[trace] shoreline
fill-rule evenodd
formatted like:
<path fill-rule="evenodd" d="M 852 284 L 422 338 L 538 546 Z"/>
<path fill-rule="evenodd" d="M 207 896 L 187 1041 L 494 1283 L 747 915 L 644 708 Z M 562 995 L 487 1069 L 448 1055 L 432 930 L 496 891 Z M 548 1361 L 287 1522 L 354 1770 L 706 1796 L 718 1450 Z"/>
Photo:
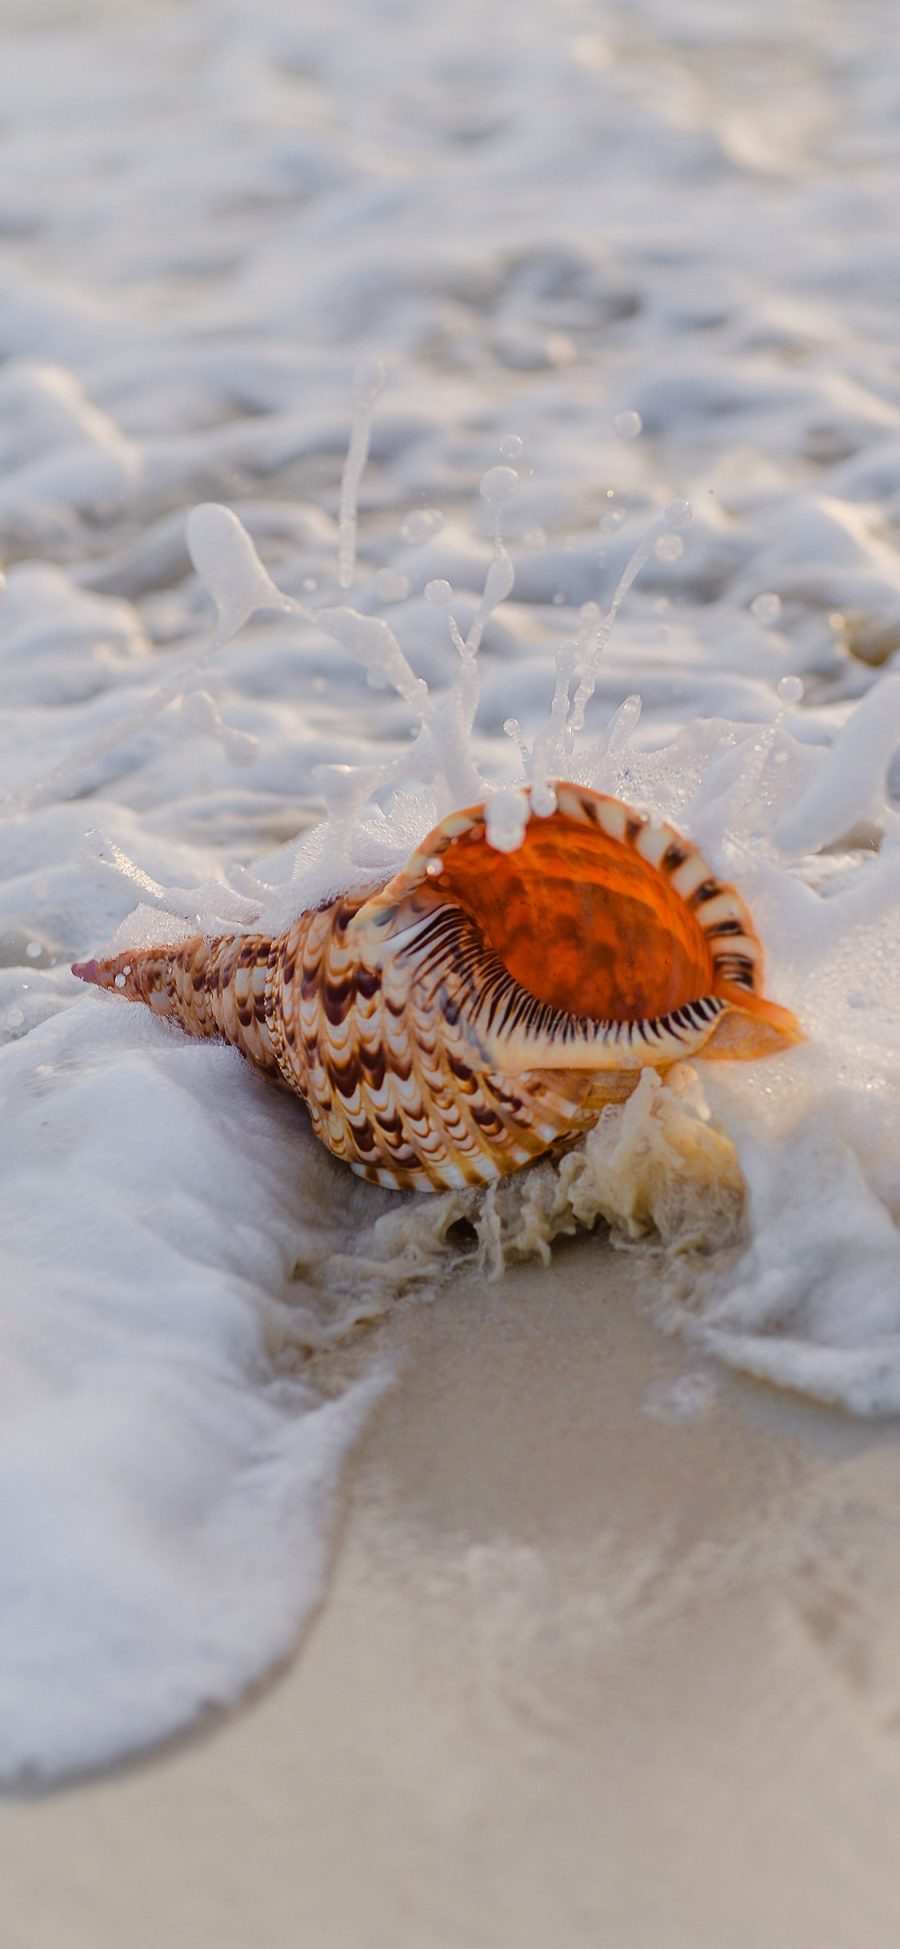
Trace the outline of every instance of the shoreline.
<path fill-rule="evenodd" d="M 900 1801 L 900 1655 L 894 1652 L 900 1576 L 888 1543 L 900 1512 L 900 1450 L 895 1423 L 862 1424 L 711 1368 L 701 1388 L 690 1350 L 661 1334 L 645 1316 L 647 1261 L 589 1238 L 491 1285 L 469 1275 L 436 1299 L 398 1307 L 381 1336 L 400 1368 L 345 1477 L 327 1596 L 293 1662 L 225 1720 L 116 1773 L 2 1808 L 0 1855 L 15 1948 L 157 1949 L 162 1885 L 171 1935 L 197 1946 L 308 1941 L 319 1949 L 469 1949 L 577 1949 L 615 1938 L 635 1949 L 681 1949 L 705 1940 L 734 1949 L 787 1938 L 800 1949 L 889 1944 L 900 1918 L 892 1855 Z"/>

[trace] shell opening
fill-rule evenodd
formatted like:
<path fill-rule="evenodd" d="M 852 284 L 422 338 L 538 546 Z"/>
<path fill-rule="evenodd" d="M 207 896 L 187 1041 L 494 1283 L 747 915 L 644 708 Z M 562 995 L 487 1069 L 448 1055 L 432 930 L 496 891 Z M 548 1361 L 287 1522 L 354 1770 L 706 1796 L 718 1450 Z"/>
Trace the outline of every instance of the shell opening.
<path fill-rule="evenodd" d="M 558 811 L 548 819 L 531 818 L 520 848 L 504 854 L 489 846 L 483 825 L 473 825 L 442 851 L 441 893 L 456 898 L 474 918 L 490 947 L 518 983 L 540 1001 L 580 1017 L 629 1023 L 659 1017 L 711 993 L 714 985 L 710 947 L 692 909 L 675 890 L 665 872 L 595 824 L 582 823 Z"/>

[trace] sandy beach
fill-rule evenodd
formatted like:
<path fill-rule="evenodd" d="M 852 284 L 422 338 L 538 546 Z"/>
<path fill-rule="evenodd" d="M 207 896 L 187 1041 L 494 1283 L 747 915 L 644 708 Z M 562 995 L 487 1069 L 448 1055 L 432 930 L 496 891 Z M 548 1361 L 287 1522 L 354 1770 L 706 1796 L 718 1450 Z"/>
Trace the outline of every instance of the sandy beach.
<path fill-rule="evenodd" d="M 13 1949 L 155 1949 L 161 1939 L 223 1949 L 296 1944 L 323 1949 L 572 1949 L 616 1942 L 642 1949 L 748 1949 L 787 1942 L 799 1949 L 889 1949 L 900 1925 L 896 1835 L 900 1807 L 899 1440 L 895 1426 L 865 1427 L 720 1372 L 699 1372 L 647 1321 L 648 1263 L 588 1239 L 561 1252 L 550 1276 L 527 1268 L 507 1282 L 462 1281 L 437 1301 L 402 1307 L 380 1335 L 401 1367 L 347 1477 L 326 1600 L 292 1666 L 230 1718 L 130 1770 L 28 1803 L 5 1803 L 0 1820 L 5 1942 Z"/>

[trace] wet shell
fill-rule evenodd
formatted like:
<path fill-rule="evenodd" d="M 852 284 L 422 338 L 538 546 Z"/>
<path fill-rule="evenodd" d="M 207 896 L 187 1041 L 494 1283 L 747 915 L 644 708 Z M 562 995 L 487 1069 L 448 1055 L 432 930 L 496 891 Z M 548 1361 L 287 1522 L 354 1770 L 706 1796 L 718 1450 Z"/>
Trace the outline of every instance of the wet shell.
<path fill-rule="evenodd" d="M 693 844 L 615 799 L 561 782 L 551 816 L 531 814 L 521 846 L 510 854 L 489 845 L 483 805 L 448 817 L 384 886 L 345 895 L 303 915 L 279 939 L 250 934 L 189 942 L 76 965 L 80 978 L 143 1002 L 193 1035 L 222 1037 L 303 1098 L 319 1139 L 367 1179 L 395 1188 L 438 1189 L 495 1179 L 590 1128 L 605 1104 L 629 1096 L 645 1065 L 663 1071 L 684 1058 L 763 1057 L 801 1037 L 793 1014 L 762 997 L 763 955 L 749 913 L 734 888 L 717 880 Z"/>

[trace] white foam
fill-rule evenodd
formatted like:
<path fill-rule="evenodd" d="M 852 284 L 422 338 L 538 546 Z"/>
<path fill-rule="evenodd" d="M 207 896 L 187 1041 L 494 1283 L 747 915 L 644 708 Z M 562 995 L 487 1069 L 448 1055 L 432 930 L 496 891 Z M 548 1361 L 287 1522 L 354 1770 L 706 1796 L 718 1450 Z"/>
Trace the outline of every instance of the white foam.
<path fill-rule="evenodd" d="M 784 1063 L 703 1072 L 707 1117 L 671 1112 L 691 1156 L 704 1122 L 715 1252 L 674 1294 L 668 1324 L 739 1366 L 867 1413 L 898 1405 L 897 671 L 900 648 L 900 422 L 895 401 L 894 109 L 882 49 L 848 9 L 805 48 L 788 9 L 760 0 L 738 38 L 706 0 L 637 0 L 634 32 L 598 66 L 547 0 L 535 0 L 525 36 L 514 0 L 481 10 L 459 82 L 460 15 L 421 7 L 390 37 L 376 7 L 289 11 L 273 0 L 118 16 L 113 37 L 83 8 L 64 26 L 36 0 L 21 33 L 4 24 L 4 262 L 0 292 L 0 551 L 9 573 L 0 619 L 0 1090 L 3 1102 L 0 1525 L 4 1698 L 0 1769 L 60 1773 L 160 1738 L 246 1686 L 294 1642 L 321 1583 L 329 1485 L 366 1407 L 363 1394 L 325 1405 L 285 1358 L 292 1343 L 341 1346 L 340 1322 L 446 1259 L 441 1200 L 408 1205 L 350 1180 L 309 1139 L 302 1112 L 216 1046 L 180 1042 L 147 1015 L 77 989 L 68 959 L 206 929 L 277 928 L 314 899 L 386 876 L 445 811 L 488 795 L 491 830 L 515 843 L 525 783 L 546 815 L 560 774 L 618 793 L 684 826 L 748 897 L 766 944 L 770 991 L 798 1010 L 811 1039 Z M 702 1233 L 684 1172 L 640 1176 L 648 1125 L 669 1117 L 646 1089 L 629 1117 L 506 1193 L 516 1248 L 548 1249 L 550 1206 L 571 1226 L 600 1212 L 676 1253 Z M 390 351 L 391 391 L 372 420 L 373 344 Z M 729 1234 L 741 1188 L 723 1160 L 736 1154 L 748 1193 L 742 1238 Z M 685 89 L 685 47 L 716 88 Z M 478 1197 L 483 1236 L 504 1202 Z"/>

